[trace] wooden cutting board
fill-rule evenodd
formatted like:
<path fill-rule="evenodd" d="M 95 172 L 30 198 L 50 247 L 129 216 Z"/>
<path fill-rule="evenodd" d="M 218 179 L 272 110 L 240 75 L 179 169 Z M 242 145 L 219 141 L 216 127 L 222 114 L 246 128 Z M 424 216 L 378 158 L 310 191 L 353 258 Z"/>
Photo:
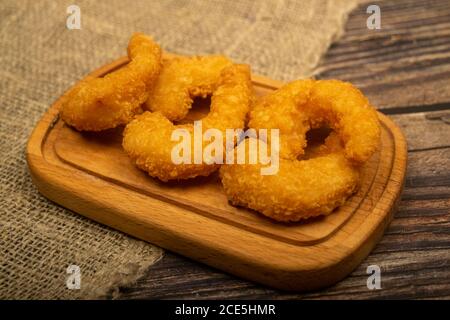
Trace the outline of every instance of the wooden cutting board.
<path fill-rule="evenodd" d="M 27 145 L 27 160 L 33 180 L 40 192 L 52 201 L 99 222 L 167 249 L 242 277 L 278 288 L 290 290 L 310 290 L 333 284 L 347 275 L 365 258 L 380 239 L 391 219 L 399 199 L 404 181 L 407 155 L 406 142 L 399 128 L 386 116 L 379 114 L 382 127 L 381 148 L 362 169 L 362 182 L 360 190 L 341 207 L 328 216 L 290 224 L 274 222 L 253 211 L 229 205 L 217 175 L 184 182 L 162 183 L 152 178 L 134 166 L 121 148 L 122 128 L 99 133 L 80 133 L 65 125 L 58 117 L 61 98 L 49 108 L 34 130 Z M 253 80 L 256 94 L 263 95 L 279 87 L 282 83 L 254 75 Z M 95 71 L 86 78 L 100 77 L 126 64 L 128 60 L 124 57 Z M 207 108 L 204 103 L 189 114 L 191 120 L 199 117 Z"/>

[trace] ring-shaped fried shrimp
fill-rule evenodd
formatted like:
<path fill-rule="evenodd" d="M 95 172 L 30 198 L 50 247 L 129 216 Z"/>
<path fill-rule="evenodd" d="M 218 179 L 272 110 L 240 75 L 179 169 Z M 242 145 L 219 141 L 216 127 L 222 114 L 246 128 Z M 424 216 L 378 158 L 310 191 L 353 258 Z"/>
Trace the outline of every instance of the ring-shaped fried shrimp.
<path fill-rule="evenodd" d="M 347 198 L 357 190 L 359 175 L 359 171 L 345 158 L 339 137 L 326 143 L 327 147 L 321 149 L 314 157 L 307 160 L 292 160 L 280 158 L 278 172 L 274 175 L 261 175 L 262 164 L 249 164 L 247 160 L 245 164 L 237 164 L 223 165 L 220 169 L 220 176 L 226 194 L 232 205 L 243 206 L 255 210 L 275 220 L 285 222 L 297 221 L 315 216 L 328 214 L 345 202 Z M 235 150 L 240 147 L 248 148 L 250 138 L 243 141 Z"/>
<path fill-rule="evenodd" d="M 219 80 L 222 70 L 232 64 L 231 60 L 222 55 L 209 55 L 211 56 L 180 57 L 164 61 L 161 73 L 154 86 L 150 90 L 149 97 L 145 105 L 146 109 L 153 112 L 159 111 L 171 121 L 178 121 L 184 119 L 192 105 L 194 97 L 205 97 L 212 94 Z"/>
<path fill-rule="evenodd" d="M 148 99 L 148 92 L 159 74 L 161 67 L 161 49 L 151 38 L 141 33 L 134 33 L 131 38 L 128 45 L 128 55 L 130 62 L 125 66 L 101 78 L 90 79 L 82 82 L 69 92 L 63 101 L 60 113 L 63 121 L 81 131 L 99 131 L 116 127 L 128 123 L 138 113 L 142 112 L 141 105 Z"/>
<path fill-rule="evenodd" d="M 177 164 L 173 162 L 172 153 L 178 142 L 172 141 L 172 133 L 177 129 L 186 129 L 191 138 L 191 154 L 194 155 L 194 128 L 193 124 L 175 125 L 161 112 L 145 112 L 138 116 L 126 126 L 124 133 L 123 144 L 124 149 L 139 168 L 147 172 L 150 176 L 155 177 L 163 181 L 193 178 L 197 176 L 206 176 L 217 170 L 221 164 L 215 163 L 208 163 L 203 160 L 199 164 L 191 163 L 185 163 Z M 211 105 L 209 114 L 202 119 L 202 133 L 208 129 L 217 129 L 225 136 L 225 129 L 233 129 L 244 128 L 248 111 L 253 98 L 252 86 L 250 78 L 250 66 L 236 64 L 225 68 L 222 72 L 216 88 L 211 97 Z M 202 138 L 202 147 L 207 144 Z"/>
<path fill-rule="evenodd" d="M 243 206 L 256 210 L 273 219 L 280 221 L 296 221 L 315 216 L 328 214 L 338 206 L 342 205 L 349 196 L 356 191 L 358 184 L 358 165 L 369 159 L 378 147 L 380 131 L 377 115 L 361 92 L 349 84 L 334 80 L 299 80 L 286 85 L 260 100 L 250 113 L 249 127 L 257 129 L 280 129 L 279 171 L 273 175 L 261 175 L 261 164 L 237 164 L 223 165 L 219 171 L 225 192 L 232 204 Z M 325 124 L 329 125 L 335 132 L 326 139 L 325 144 L 314 157 L 306 160 L 297 160 L 299 156 L 303 155 L 306 144 L 306 132 L 313 128 L 317 128 Z M 248 139 L 243 142 L 248 144 Z"/>
<path fill-rule="evenodd" d="M 280 156 L 286 158 L 294 158 L 302 154 L 306 144 L 306 132 L 312 128 L 316 128 L 327 125 L 338 133 L 344 144 L 346 158 L 357 164 L 367 161 L 377 148 L 379 143 L 380 129 L 378 117 L 375 110 L 364 95 L 351 84 L 337 80 L 297 80 L 286 85 L 274 92 L 262 98 L 256 105 L 250 114 L 249 127 L 257 129 L 262 128 L 276 128 L 280 130 L 281 137 Z"/>

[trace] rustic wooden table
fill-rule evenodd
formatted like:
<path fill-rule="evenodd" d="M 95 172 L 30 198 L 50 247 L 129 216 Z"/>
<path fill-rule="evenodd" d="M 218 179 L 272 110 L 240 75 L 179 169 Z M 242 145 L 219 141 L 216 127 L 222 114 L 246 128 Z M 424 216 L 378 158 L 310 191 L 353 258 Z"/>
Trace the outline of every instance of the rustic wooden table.
<path fill-rule="evenodd" d="M 368 95 L 372 103 L 389 116 L 402 128 L 408 140 L 409 159 L 407 178 L 399 209 L 385 235 L 368 258 L 348 277 L 332 287 L 316 292 L 296 294 L 278 291 L 234 277 L 174 254 L 167 253 L 163 259 L 149 270 L 147 275 L 132 287 L 121 289 L 120 298 L 127 299 L 134 298 L 162 299 L 166 298 L 241 299 L 293 299 L 306 298 L 313 299 L 334 298 L 345 299 L 380 298 L 450 298 L 450 0 L 400 0 L 377 2 L 381 9 L 381 30 L 368 30 L 366 26 L 366 5 L 362 5 L 352 13 L 347 24 L 345 36 L 331 48 L 320 66 L 319 78 L 338 78 L 353 82 Z M 367 290 L 367 265 L 379 265 L 381 269 L 381 290 Z"/>

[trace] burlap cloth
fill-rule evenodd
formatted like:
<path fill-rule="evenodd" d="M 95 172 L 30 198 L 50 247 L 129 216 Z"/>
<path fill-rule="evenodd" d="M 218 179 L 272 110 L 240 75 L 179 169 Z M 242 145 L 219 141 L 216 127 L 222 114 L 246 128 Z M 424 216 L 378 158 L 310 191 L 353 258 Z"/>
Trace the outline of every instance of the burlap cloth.
<path fill-rule="evenodd" d="M 162 256 L 161 249 L 95 223 L 48 201 L 38 193 L 29 176 L 25 158 L 25 145 L 33 127 L 52 102 L 74 83 L 90 71 L 124 54 L 128 38 L 133 31 L 141 31 L 150 34 L 168 51 L 183 54 L 224 53 L 237 61 L 251 64 L 254 72 L 283 80 L 287 80 L 310 75 L 328 46 L 340 34 L 348 12 L 356 6 L 356 0 L 260 1 L 88 1 L 2 1 L 0 3 L 0 125 L 1 147 L 0 188 L 1 192 L 0 225 L 0 298 L 86 298 L 113 297 L 119 287 L 128 285 L 142 275 L 146 269 Z M 81 9 L 81 30 L 67 30 L 66 25 L 66 8 L 75 2 Z M 66 286 L 66 267 L 76 263 L 81 269 L 81 290 L 69 290 Z"/>

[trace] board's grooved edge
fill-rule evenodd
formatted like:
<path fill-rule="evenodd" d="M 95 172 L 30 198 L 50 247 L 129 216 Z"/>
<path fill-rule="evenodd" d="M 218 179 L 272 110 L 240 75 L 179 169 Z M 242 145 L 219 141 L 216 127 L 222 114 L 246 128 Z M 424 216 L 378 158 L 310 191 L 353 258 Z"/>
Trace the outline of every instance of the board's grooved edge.
<path fill-rule="evenodd" d="M 243 277 L 284 289 L 293 290 L 307 290 L 322 287 L 340 280 L 360 263 L 381 237 L 395 210 L 404 183 L 406 163 L 406 141 L 397 126 L 383 114 L 378 115 L 393 141 L 393 155 L 388 179 L 384 179 L 381 187 L 374 177 L 370 187 L 383 189 L 377 199 L 368 198 L 373 202 L 371 212 L 365 212 L 362 216 L 356 209 L 343 225 L 321 242 L 307 246 L 283 242 L 229 224 L 197 214 L 192 215 L 190 209 L 163 200 L 155 199 L 151 203 L 148 197 L 133 192 L 129 194 L 130 203 L 124 202 L 123 187 L 100 178 L 83 181 L 92 184 L 91 188 L 109 188 L 109 192 L 96 195 L 94 190 L 90 192 L 77 188 L 77 179 L 90 178 L 88 174 L 63 163 L 58 167 L 45 159 L 45 142 L 54 125 L 58 125 L 58 110 L 56 102 L 46 113 L 33 131 L 27 146 L 27 160 L 33 180 L 41 192 L 52 200 L 97 221 L 161 246 Z M 124 57 L 89 74 L 88 78 L 101 76 L 127 63 L 128 59 Z M 282 83 L 254 76 L 254 82 L 268 89 L 277 87 Z M 148 208 L 158 208 L 165 212 L 153 212 L 149 216 Z M 135 216 L 130 220 L 129 212 L 134 212 Z M 377 170 L 387 170 L 381 167 L 377 162 Z M 365 199 L 358 201 L 360 207 Z"/>

